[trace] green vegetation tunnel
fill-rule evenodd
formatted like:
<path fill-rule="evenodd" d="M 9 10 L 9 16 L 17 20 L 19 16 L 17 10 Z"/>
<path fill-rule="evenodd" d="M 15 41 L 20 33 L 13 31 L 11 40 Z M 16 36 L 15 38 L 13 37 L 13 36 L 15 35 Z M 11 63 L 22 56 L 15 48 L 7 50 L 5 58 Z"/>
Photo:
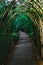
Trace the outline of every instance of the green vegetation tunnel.
<path fill-rule="evenodd" d="M 14 6 L 12 10 L 12 7 L 10 8 L 10 6 L 8 8 L 5 8 L 4 4 L 2 5 L 2 4 L 0 4 L 0 49 L 1 51 L 0 51 L 0 63 L 8 54 L 13 44 L 15 45 L 19 38 L 19 30 L 21 30 L 27 33 L 30 38 L 32 39 L 32 41 L 34 42 L 34 44 L 37 50 L 39 55 L 40 54 L 40 45 L 41 43 L 40 43 L 40 31 L 38 26 L 35 20 L 32 19 L 31 16 L 29 16 L 26 14 L 26 12 L 20 11 L 18 9 L 16 5 Z M 9 10 L 7 11 L 7 16 L 6 16 L 5 12 L 6 13 L 6 10 Z M 14 9 L 15 7 L 16 6 L 17 9 Z M 4 20 L 3 17 L 4 17 Z M 5 17 L 4 16 L 5 15 Z M 5 17 L 7 17 L 5 18 Z M 29 8 L 30 9 L 30 8 Z"/>

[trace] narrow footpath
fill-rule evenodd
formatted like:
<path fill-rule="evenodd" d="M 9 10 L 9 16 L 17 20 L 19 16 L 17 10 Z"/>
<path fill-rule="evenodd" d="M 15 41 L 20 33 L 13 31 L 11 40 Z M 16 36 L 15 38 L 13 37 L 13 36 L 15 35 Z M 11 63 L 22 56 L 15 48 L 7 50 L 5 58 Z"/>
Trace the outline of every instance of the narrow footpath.
<path fill-rule="evenodd" d="M 17 43 L 15 51 L 13 53 L 11 58 L 7 64 L 8 65 L 35 65 L 34 61 L 35 63 L 34 58 L 34 52 L 33 43 L 27 34 L 21 31 L 20 30 L 20 34 L 18 43 Z"/>

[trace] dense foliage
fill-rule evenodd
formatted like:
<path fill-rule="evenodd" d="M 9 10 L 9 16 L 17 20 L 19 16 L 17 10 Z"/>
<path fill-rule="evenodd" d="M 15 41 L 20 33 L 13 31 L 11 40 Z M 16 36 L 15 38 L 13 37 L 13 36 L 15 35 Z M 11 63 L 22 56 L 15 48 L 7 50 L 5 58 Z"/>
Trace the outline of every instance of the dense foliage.
<path fill-rule="evenodd" d="M 3 59 L 3 57 L 7 55 L 8 52 L 9 52 L 9 50 L 12 45 L 12 44 L 15 44 L 15 40 L 17 40 L 19 37 L 18 37 L 18 32 L 19 32 L 19 30 L 21 30 L 25 32 L 31 37 L 32 40 L 34 41 L 36 47 L 37 47 L 38 51 L 40 47 L 40 26 L 39 26 L 40 25 L 40 21 L 39 21 L 41 19 L 41 23 L 43 21 L 43 9 L 42 9 L 41 2 L 38 2 L 37 1 L 36 2 L 33 0 L 32 2 L 29 2 L 29 1 L 22 1 L 22 3 L 20 3 L 20 5 L 19 4 L 18 5 L 17 4 L 15 5 L 14 3 L 13 5 L 7 7 L 4 6 L 4 4 L 0 3 L 0 49 L 2 50 L 0 51 L 1 53 L 0 53 L 0 61 L 1 61 L 1 59 Z M 6 13 L 6 11 L 8 12 Z M 1 23 L 2 21 L 3 23 Z M 6 15 L 6 14 L 8 14 Z M 6 14 L 5 13 L 6 13 Z M 4 18 L 4 19 L 3 19 Z"/>

